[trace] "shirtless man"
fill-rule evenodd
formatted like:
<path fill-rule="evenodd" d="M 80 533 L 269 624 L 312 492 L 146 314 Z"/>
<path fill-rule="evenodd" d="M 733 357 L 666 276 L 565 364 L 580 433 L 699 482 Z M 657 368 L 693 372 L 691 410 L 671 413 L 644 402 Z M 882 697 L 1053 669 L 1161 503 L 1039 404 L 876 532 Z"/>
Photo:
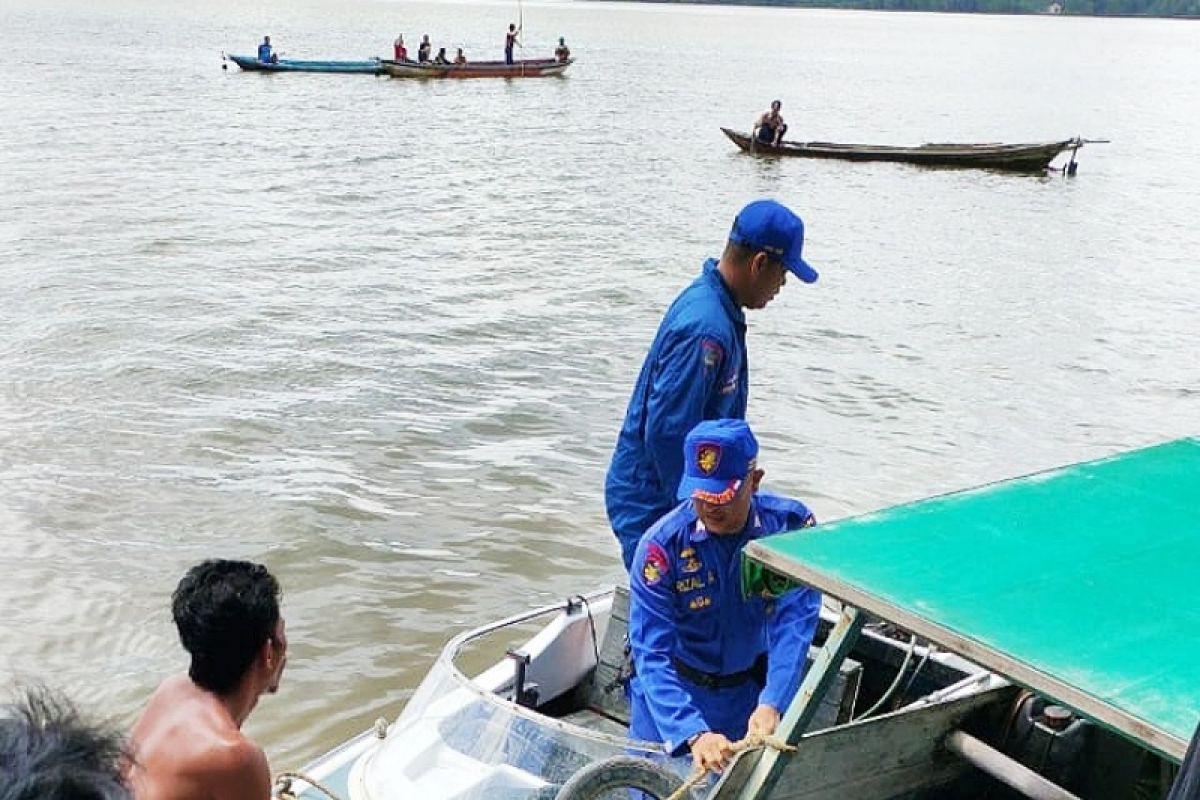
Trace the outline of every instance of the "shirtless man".
<path fill-rule="evenodd" d="M 787 127 L 780 113 L 781 107 L 781 101 L 775 99 L 771 104 L 770 110 L 764 113 L 757 119 L 753 135 L 759 142 L 779 147 Z"/>
<path fill-rule="evenodd" d="M 243 561 L 207 560 L 189 570 L 172 595 L 172 613 L 184 648 L 192 655 L 189 671 L 166 679 L 154 693 L 131 734 L 132 762 L 127 775 L 137 800 L 268 800 L 271 793 L 270 771 L 264 751 L 240 731 L 262 694 L 276 692 L 286 662 L 287 640 L 279 606 L 280 586 L 264 566 Z"/>

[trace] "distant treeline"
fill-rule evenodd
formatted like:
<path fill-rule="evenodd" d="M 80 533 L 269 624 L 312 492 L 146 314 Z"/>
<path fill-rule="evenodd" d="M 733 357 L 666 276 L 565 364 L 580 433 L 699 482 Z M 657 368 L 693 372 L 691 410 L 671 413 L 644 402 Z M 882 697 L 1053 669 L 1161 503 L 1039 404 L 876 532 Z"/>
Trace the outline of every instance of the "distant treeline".
<path fill-rule="evenodd" d="M 688 2 L 734 4 L 910 11 L 966 12 L 1006 14 L 1033 14 L 1056 13 L 1071 15 L 1118 16 L 1200 17 L 1200 0 L 650 0 L 654 2 Z"/>

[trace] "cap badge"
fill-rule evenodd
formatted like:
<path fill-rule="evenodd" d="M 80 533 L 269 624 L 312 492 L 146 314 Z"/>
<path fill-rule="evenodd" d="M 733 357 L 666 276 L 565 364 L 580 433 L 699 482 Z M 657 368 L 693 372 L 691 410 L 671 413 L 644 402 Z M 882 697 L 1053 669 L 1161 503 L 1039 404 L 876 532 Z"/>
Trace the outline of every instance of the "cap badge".
<path fill-rule="evenodd" d="M 703 444 L 698 447 L 696 455 L 696 463 L 701 472 L 706 476 L 711 476 L 716 469 L 719 463 L 721 455 L 721 449 L 718 445 L 712 444 Z"/>

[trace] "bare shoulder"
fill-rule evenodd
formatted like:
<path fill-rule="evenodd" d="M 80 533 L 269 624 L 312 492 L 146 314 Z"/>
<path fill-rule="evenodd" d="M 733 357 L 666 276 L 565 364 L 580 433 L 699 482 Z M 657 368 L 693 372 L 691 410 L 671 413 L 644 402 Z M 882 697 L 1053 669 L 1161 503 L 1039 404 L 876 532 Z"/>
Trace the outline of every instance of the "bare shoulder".
<path fill-rule="evenodd" d="M 246 737 L 240 735 L 227 741 L 223 747 L 217 747 L 210 751 L 206 772 L 211 776 L 211 784 L 214 788 L 213 795 L 224 800 L 266 800 L 270 797 L 271 785 L 269 765 L 264 751 Z"/>
<path fill-rule="evenodd" d="M 195 687 L 186 676 L 166 679 L 152 696 L 142 716 L 135 725 L 131 735 L 133 754 L 130 776 L 138 800 L 189 800 L 215 797 L 224 800 L 268 800 L 270 793 L 269 767 L 264 752 L 242 733 L 224 708 L 211 696 Z"/>

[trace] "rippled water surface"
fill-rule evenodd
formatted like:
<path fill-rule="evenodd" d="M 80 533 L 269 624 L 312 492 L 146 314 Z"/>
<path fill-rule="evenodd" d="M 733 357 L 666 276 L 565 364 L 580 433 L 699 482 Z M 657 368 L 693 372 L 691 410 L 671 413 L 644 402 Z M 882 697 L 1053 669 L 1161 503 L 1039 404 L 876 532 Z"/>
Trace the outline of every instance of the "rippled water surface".
<path fill-rule="evenodd" d="M 720 246 L 737 207 L 760 194 L 783 198 L 805 216 L 818 285 L 790 285 L 768 309 L 750 314 L 751 419 L 761 435 L 768 486 L 806 498 L 825 519 L 1193 433 L 1200 427 L 1195 315 L 1200 288 L 1200 170 L 1189 116 L 1200 106 L 1196 22 L 1026 18 L 562 2 L 523 4 L 528 55 L 548 53 L 563 34 L 579 59 L 564 79 L 458 82 L 221 71 L 221 51 L 250 52 L 265 32 L 288 57 L 357 58 L 386 54 L 397 32 L 497 58 L 512 3 L 293 2 L 5 1 L 0 10 L 7 57 L 0 90 L 0 678 L 39 676 L 127 723 L 159 680 L 184 664 L 167 612 L 169 592 L 188 565 L 214 555 L 265 560 L 282 580 L 293 653 L 281 694 L 262 703 L 250 725 L 279 769 L 297 764 L 401 706 L 446 639 L 457 630 L 620 578 L 619 555 L 602 513 L 601 480 L 630 386 L 663 307 Z M 777 96 L 797 138 L 892 143 L 1043 140 L 1081 134 L 1113 141 L 1083 149 L 1076 179 L 805 161 L 756 161 L 735 151 L 717 126 L 744 127 Z"/>

